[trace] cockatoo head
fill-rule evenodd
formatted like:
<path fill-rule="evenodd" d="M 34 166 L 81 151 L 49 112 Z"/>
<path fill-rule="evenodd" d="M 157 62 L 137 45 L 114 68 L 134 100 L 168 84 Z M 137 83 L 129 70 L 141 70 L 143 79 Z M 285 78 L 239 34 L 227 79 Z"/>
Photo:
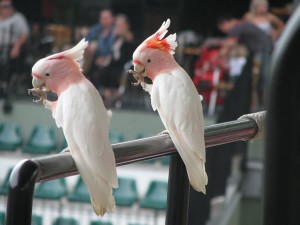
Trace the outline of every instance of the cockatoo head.
<path fill-rule="evenodd" d="M 176 34 L 170 35 L 164 39 L 163 39 L 168 30 L 167 30 L 170 24 L 170 19 L 163 23 L 156 33 L 147 38 L 142 44 L 140 44 L 133 54 L 133 58 L 134 72 L 142 75 L 147 76 L 153 80 L 155 77 L 157 75 L 165 70 L 169 70 L 171 66 L 174 67 L 176 63 L 174 59 L 173 55 L 177 46 L 176 38 Z"/>
<path fill-rule="evenodd" d="M 75 83 L 82 79 L 81 67 L 79 63 L 82 60 L 84 51 L 88 44 L 88 42 L 83 39 L 74 47 L 66 51 L 49 56 L 40 60 L 36 62 L 32 69 L 32 75 L 33 77 L 32 84 L 34 88 L 41 89 L 45 91 L 51 91 L 57 93 L 58 95 L 66 89 L 70 84 Z"/>

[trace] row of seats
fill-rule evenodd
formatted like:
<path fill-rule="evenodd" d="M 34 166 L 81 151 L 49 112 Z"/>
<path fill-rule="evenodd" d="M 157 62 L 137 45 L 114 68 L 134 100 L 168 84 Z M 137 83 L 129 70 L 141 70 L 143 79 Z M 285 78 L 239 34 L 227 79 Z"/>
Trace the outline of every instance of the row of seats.
<path fill-rule="evenodd" d="M 53 225 L 80 225 L 80 222 L 73 218 L 67 217 L 58 217 L 58 218 L 54 220 Z M 34 215 L 32 217 L 31 225 L 41 225 L 43 224 L 43 220 L 42 216 Z M 91 220 L 90 225 L 113 225 L 113 223 L 108 221 L 92 221 Z M 0 225 L 5 225 L 5 214 L 4 212 L 0 212 Z M 131 224 L 131 223 L 127 225 L 145 225 L 143 224 Z"/>
<path fill-rule="evenodd" d="M 58 142 L 55 133 L 55 129 L 48 125 L 44 125 L 40 124 L 35 126 L 34 126 L 32 130 L 28 141 L 24 147 L 23 145 L 23 151 L 30 153 L 47 154 L 51 152 L 57 150 Z M 0 150 L 13 151 L 22 146 L 23 142 L 20 126 L 14 122 L 4 122 L 0 124 Z M 116 143 L 124 141 L 124 134 L 120 132 L 113 131 L 109 133 L 111 143 Z M 66 147 L 66 141 L 58 149 L 60 150 Z M 142 134 L 138 134 L 137 137 L 138 138 L 146 137 L 147 135 Z"/>
<path fill-rule="evenodd" d="M 166 208 L 167 198 L 167 192 L 168 186 L 167 182 L 159 181 L 152 181 L 149 186 L 144 198 L 140 200 L 138 194 L 135 180 L 128 178 L 119 178 L 119 188 L 114 190 L 114 194 L 117 206 L 122 207 L 130 207 L 136 203 L 138 203 L 140 208 L 155 210 L 163 210 Z M 70 202 L 85 203 L 90 204 L 90 196 L 80 176 L 73 191 L 68 194 L 67 185 L 64 178 L 43 182 L 35 189 L 34 197 L 38 199 L 59 201 L 65 196 Z M 52 225 L 78 225 L 80 224 L 75 218 L 59 218 L 54 221 Z M 43 225 L 42 217 L 40 216 L 33 215 L 31 225 Z M 1 194 L 7 194 L 8 179 L 7 176 L 4 182 L 1 186 Z M 113 225 L 111 222 L 93 221 L 89 225 Z M 0 225 L 5 225 L 4 213 L 0 214 Z M 145 225 L 143 224 L 127 224 L 130 225 Z"/>
<path fill-rule="evenodd" d="M 31 132 L 29 139 L 26 144 L 22 146 L 23 142 L 20 126 L 13 122 L 4 122 L 0 124 L 0 150 L 7 151 L 15 151 L 17 148 L 22 147 L 22 151 L 26 153 L 35 154 L 48 154 L 52 152 L 59 152 L 67 147 L 67 142 L 65 141 L 59 146 L 55 133 L 55 129 L 48 125 L 38 125 L 34 126 Z M 120 132 L 115 131 L 111 131 L 109 135 L 111 143 L 118 143 L 124 141 L 124 134 Z M 169 157 L 163 157 L 161 160 L 162 165 L 169 165 Z M 151 134 L 141 133 L 136 136 L 137 139 L 148 137 Z M 158 160 L 148 160 L 147 163 L 153 163 Z"/>
<path fill-rule="evenodd" d="M 141 208 L 160 209 L 166 209 L 167 193 L 167 182 L 157 181 L 152 181 L 149 186 L 146 195 L 140 202 L 137 190 L 136 183 L 134 179 L 126 178 L 119 178 L 119 188 L 114 190 L 114 194 L 117 206 L 122 206 L 129 207 L 139 201 L 139 205 Z M 85 185 L 80 177 L 78 180 L 72 193 L 68 194 L 65 179 L 58 179 L 41 183 L 37 188 L 34 194 L 35 198 L 58 200 L 67 195 L 68 200 L 72 202 L 81 202 L 90 203 L 90 197 Z"/>
<path fill-rule="evenodd" d="M 138 202 L 141 208 L 157 209 L 158 210 L 166 208 L 167 196 L 167 192 L 168 186 L 167 182 L 161 181 L 152 181 L 149 186 L 144 198 L 140 200 L 138 194 L 136 182 L 134 179 L 126 178 L 119 178 L 119 188 L 114 190 L 114 194 L 117 206 L 122 206 L 129 207 Z M 85 185 L 80 176 L 77 182 L 72 193 L 68 193 L 67 186 L 66 182 L 64 178 L 43 182 L 35 189 L 34 197 L 36 198 L 54 200 L 59 200 L 64 197 L 67 197 L 70 202 L 83 202 L 90 203 L 90 197 Z M 5 179 L 0 188 L 0 195 L 6 195 L 8 186 L 9 178 L 12 169 L 10 169 L 7 174 Z"/>

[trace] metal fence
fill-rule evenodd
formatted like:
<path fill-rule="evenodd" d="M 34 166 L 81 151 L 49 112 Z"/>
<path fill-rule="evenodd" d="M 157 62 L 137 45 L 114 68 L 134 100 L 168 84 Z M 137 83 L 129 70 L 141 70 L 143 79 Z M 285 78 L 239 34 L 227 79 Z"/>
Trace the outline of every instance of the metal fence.
<path fill-rule="evenodd" d="M 162 134 L 153 137 L 125 142 L 112 145 L 115 154 L 117 167 L 136 162 L 155 158 L 172 154 L 169 172 L 169 184 L 167 201 L 166 224 L 171 225 L 186 225 L 188 220 L 189 193 L 190 187 L 184 164 L 176 151 L 174 146 L 168 134 Z M 16 165 L 12 172 L 10 179 L 8 193 L 6 219 L 6 225 L 30 225 L 31 223 L 33 196 L 35 183 L 44 181 L 78 174 L 76 166 L 69 152 L 32 159 L 23 160 Z M 250 119 L 241 119 L 239 120 L 207 126 L 205 130 L 205 142 L 207 148 L 214 146 L 251 138 L 257 133 L 258 127 L 255 121 Z"/>

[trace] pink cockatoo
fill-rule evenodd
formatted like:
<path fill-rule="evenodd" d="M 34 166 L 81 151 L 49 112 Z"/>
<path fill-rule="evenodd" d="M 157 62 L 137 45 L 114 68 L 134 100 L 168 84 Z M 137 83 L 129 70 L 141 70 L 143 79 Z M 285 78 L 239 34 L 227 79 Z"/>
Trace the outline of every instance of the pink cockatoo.
<path fill-rule="evenodd" d="M 62 128 L 68 145 L 67 149 L 69 150 L 73 158 L 85 184 L 90 194 L 91 201 L 94 210 L 97 215 L 104 215 L 105 212 L 112 212 L 115 207 L 115 202 L 111 188 L 118 188 L 118 182 L 114 154 L 109 139 L 109 117 L 102 100 L 97 90 L 85 77 L 82 73 L 79 61 L 82 60 L 84 51 L 89 43 L 83 39 L 74 47 L 66 51 L 49 56 L 40 60 L 33 66 L 32 71 L 33 80 L 32 81 L 34 88 L 30 91 L 40 97 L 46 108 L 51 110 L 57 126 Z M 56 102 L 51 102 L 45 99 L 45 94 L 40 94 L 44 91 L 51 91 L 57 94 L 58 98 Z"/>
<path fill-rule="evenodd" d="M 177 48 L 176 34 L 170 35 L 163 40 L 171 21 L 168 19 L 159 29 L 156 33 L 149 37 L 141 44 L 138 47 L 133 54 L 134 71 L 131 71 L 135 77 L 144 88 L 151 96 L 151 104 L 154 111 L 157 110 L 163 123 L 182 159 L 186 167 L 190 183 L 195 190 L 205 193 L 206 191 L 205 185 L 207 184 L 208 180 L 205 170 L 205 162 L 206 160 L 204 134 L 204 122 L 202 108 L 201 99 L 191 79 L 184 69 L 178 65 L 173 56 L 176 46 Z M 144 83 L 143 76 L 148 76 L 152 81 L 152 85 Z"/>

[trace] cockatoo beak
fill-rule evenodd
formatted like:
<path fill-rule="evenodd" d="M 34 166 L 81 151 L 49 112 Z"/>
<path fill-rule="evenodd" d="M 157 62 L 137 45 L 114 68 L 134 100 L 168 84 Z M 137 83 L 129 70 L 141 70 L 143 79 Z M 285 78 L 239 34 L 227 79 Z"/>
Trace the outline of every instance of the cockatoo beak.
<path fill-rule="evenodd" d="M 41 79 L 37 78 L 33 76 L 32 83 L 32 84 L 34 88 L 39 88 L 44 85 L 44 81 Z"/>
<path fill-rule="evenodd" d="M 34 100 L 35 103 L 43 103 L 44 100 L 47 99 L 47 94 L 49 91 L 49 89 L 45 83 L 44 79 L 43 79 L 37 75 L 33 74 L 32 73 L 33 77 L 32 81 L 33 89 L 28 89 L 28 93 L 38 97 L 40 98 L 38 100 Z"/>
<path fill-rule="evenodd" d="M 142 65 L 138 64 L 134 64 L 134 70 L 136 73 L 143 74 L 145 73 L 145 69 Z"/>
<path fill-rule="evenodd" d="M 39 89 L 45 91 L 49 91 L 49 89 L 46 84 L 44 79 L 40 76 L 37 74 L 33 73 L 32 75 L 33 77 L 32 82 L 32 86 L 33 84 L 34 89 Z"/>
<path fill-rule="evenodd" d="M 137 63 L 134 63 L 134 70 L 129 70 L 129 74 L 130 72 L 137 81 L 136 83 L 133 83 L 133 85 L 137 86 L 143 83 L 144 85 L 144 77 L 146 76 L 145 71 L 145 67 L 144 67 L 141 65 Z"/>

